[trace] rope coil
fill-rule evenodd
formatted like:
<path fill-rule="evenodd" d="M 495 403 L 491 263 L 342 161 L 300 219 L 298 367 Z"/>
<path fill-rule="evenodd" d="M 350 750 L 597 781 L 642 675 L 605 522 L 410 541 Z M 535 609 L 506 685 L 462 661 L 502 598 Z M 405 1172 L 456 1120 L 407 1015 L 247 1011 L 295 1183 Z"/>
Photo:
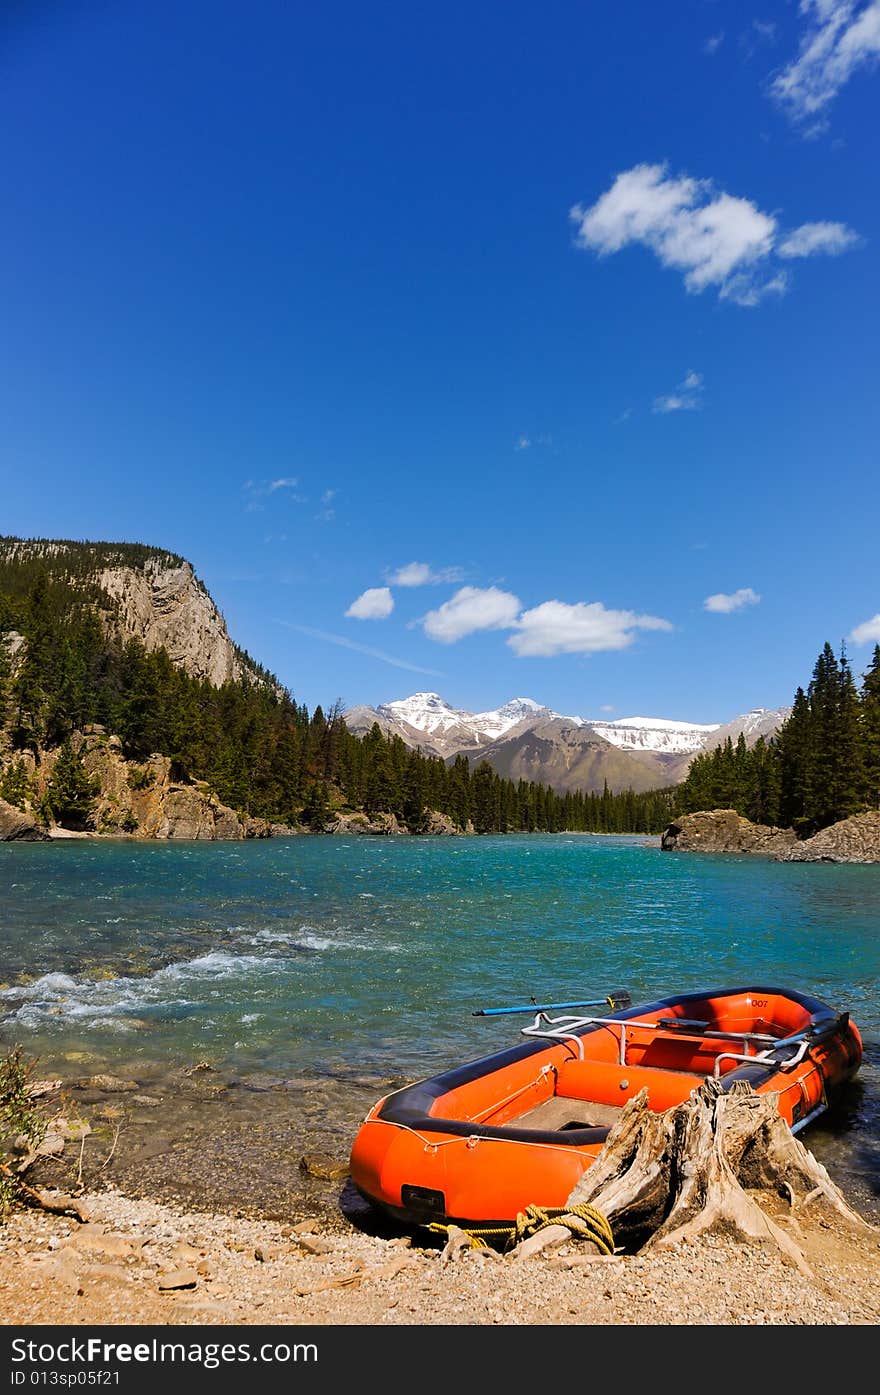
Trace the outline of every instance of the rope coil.
<path fill-rule="evenodd" d="M 531 1204 L 518 1214 L 513 1226 L 483 1227 L 454 1227 L 441 1223 L 430 1223 L 427 1228 L 433 1233 L 447 1235 L 454 1228 L 468 1237 L 471 1249 L 480 1249 L 498 1245 L 504 1250 L 511 1249 L 549 1226 L 563 1223 L 576 1237 L 591 1241 L 602 1254 L 614 1254 L 614 1239 L 612 1229 L 607 1217 L 595 1207 L 585 1204 L 567 1207 L 549 1208 Z"/>

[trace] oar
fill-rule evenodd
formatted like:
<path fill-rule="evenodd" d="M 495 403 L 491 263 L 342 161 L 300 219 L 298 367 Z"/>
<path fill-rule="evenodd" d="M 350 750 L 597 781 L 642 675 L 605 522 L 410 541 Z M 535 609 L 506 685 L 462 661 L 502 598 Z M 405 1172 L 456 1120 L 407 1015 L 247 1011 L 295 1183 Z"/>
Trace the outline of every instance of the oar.
<path fill-rule="evenodd" d="M 608 1007 L 613 1010 L 626 1008 L 632 1005 L 631 995 L 625 991 L 618 991 L 600 999 L 576 1002 L 558 1002 L 543 1004 L 533 1003 L 521 1005 L 481 1009 L 471 1013 L 475 1016 L 490 1016 L 517 1013 L 536 1013 L 551 1010 L 591 1007 Z"/>

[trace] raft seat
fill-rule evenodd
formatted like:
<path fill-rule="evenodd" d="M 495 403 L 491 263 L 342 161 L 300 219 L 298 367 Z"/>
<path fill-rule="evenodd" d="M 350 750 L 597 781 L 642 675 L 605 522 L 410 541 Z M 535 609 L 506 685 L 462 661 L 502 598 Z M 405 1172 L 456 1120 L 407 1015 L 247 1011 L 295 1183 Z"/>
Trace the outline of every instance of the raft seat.
<path fill-rule="evenodd" d="M 643 1088 L 647 1086 L 649 1107 L 653 1110 L 660 1111 L 681 1103 L 688 1098 L 703 1077 L 692 1072 L 673 1070 L 628 1063 L 622 1066 L 618 1063 L 574 1059 L 564 1062 L 558 1069 L 555 1096 L 576 1101 L 589 1101 L 601 1105 L 622 1106 Z"/>
<path fill-rule="evenodd" d="M 555 1095 L 530 1109 L 511 1121 L 518 1128 L 524 1128 L 564 1132 L 584 1128 L 610 1128 L 620 1115 L 623 1105 L 610 1105 Z"/>
<path fill-rule="evenodd" d="M 627 1041 L 626 1064 L 641 1065 L 647 1067 L 654 1066 L 693 1074 L 702 1078 L 713 1073 L 716 1059 L 725 1048 L 730 1048 L 731 1044 L 717 1041 L 713 1043 L 666 1034 L 646 1040 L 634 1039 Z"/>

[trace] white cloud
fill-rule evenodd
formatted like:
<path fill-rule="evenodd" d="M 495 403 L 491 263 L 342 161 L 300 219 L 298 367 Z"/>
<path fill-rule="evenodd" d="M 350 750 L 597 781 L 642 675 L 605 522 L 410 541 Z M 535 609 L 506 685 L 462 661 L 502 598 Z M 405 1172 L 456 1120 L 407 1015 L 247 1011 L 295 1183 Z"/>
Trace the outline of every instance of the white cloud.
<path fill-rule="evenodd" d="M 740 51 L 746 61 L 751 60 L 759 50 L 765 46 L 775 43 L 777 35 L 777 27 L 774 22 L 754 19 L 748 27 L 739 34 L 737 42 Z"/>
<path fill-rule="evenodd" d="M 576 242 L 604 257 L 638 243 L 650 249 L 664 267 L 682 271 L 687 291 L 695 294 L 714 287 L 720 297 L 747 307 L 756 305 L 769 294 L 784 294 L 788 283 L 784 272 L 773 273 L 772 258 L 780 232 L 776 216 L 762 212 L 752 201 L 717 191 L 709 180 L 669 176 L 667 164 L 642 164 L 617 175 L 611 187 L 589 208 L 577 203 L 569 212 L 577 227 Z M 807 224 L 784 237 L 784 244 L 791 245 L 805 229 L 833 226 L 839 234 L 850 232 L 841 225 Z M 818 244 L 795 255 L 828 250 L 828 237 Z M 802 245 L 809 241 L 809 232 L 801 238 Z"/>
<path fill-rule="evenodd" d="M 785 258 L 805 257 L 820 253 L 831 255 L 838 255 L 859 243 L 861 239 L 853 230 L 838 222 L 819 221 L 805 224 L 796 229 L 781 242 L 777 249 L 779 255 Z"/>
<path fill-rule="evenodd" d="M 527 450 L 534 446 L 551 446 L 553 443 L 553 436 L 548 433 L 541 433 L 533 436 L 523 433 L 516 440 L 514 444 L 514 451 L 520 451 Z"/>
<path fill-rule="evenodd" d="M 363 620 L 377 620 L 386 618 L 394 610 L 394 600 L 389 587 L 368 588 L 353 602 L 345 612 L 346 617 L 355 618 Z"/>
<path fill-rule="evenodd" d="M 636 629 L 671 630 L 673 625 L 664 619 L 632 612 L 606 609 L 601 602 L 571 604 L 552 599 L 522 613 L 516 625 L 517 632 L 506 641 L 519 657 L 549 657 L 564 653 L 589 653 L 626 648 L 634 641 Z"/>
<path fill-rule="evenodd" d="M 247 512 L 262 511 L 266 506 L 260 501 L 282 491 L 291 491 L 289 496 L 292 501 L 298 503 L 307 502 L 304 496 L 294 493 L 299 483 L 298 479 L 294 477 L 279 477 L 270 481 L 259 481 L 252 479 L 247 480 L 242 487 L 247 499 L 245 507 Z"/>
<path fill-rule="evenodd" d="M 880 643 L 880 612 L 870 619 L 856 626 L 850 634 L 849 639 L 856 644 Z"/>
<path fill-rule="evenodd" d="M 608 704 L 602 704 L 600 708 L 601 711 L 607 713 L 611 713 L 616 710 L 614 705 Z"/>
<path fill-rule="evenodd" d="M 757 604 L 761 598 L 751 587 L 740 588 L 731 594 L 719 593 L 711 595 L 704 600 L 704 609 L 710 613 L 728 614 L 741 609 L 746 606 Z"/>
<path fill-rule="evenodd" d="M 492 587 L 482 589 L 468 586 L 462 588 L 452 597 L 438 608 L 428 613 L 422 623 L 426 634 L 440 642 L 450 644 L 473 632 L 509 628 L 515 624 L 522 604 L 514 594 Z"/>
<path fill-rule="evenodd" d="M 824 112 L 856 70 L 873 66 L 880 57 L 880 0 L 872 0 L 860 5 L 856 0 L 801 0 L 800 11 L 808 20 L 797 58 L 772 80 L 770 93 L 797 123 L 810 123 L 808 134 L 814 134 L 827 124 Z"/>
<path fill-rule="evenodd" d="M 730 299 L 742 306 L 751 308 L 757 305 L 763 300 L 772 295 L 784 295 L 789 287 L 788 273 L 780 272 L 765 282 L 756 282 L 752 276 L 744 274 L 731 279 L 719 292 L 719 299 Z"/>
<path fill-rule="evenodd" d="M 705 41 L 703 45 L 703 51 L 710 56 L 715 54 L 720 48 L 724 40 L 725 36 L 724 31 L 719 31 L 717 34 L 709 36 Z"/>
<path fill-rule="evenodd" d="M 690 369 L 673 393 L 654 398 L 652 412 L 664 414 L 681 410 L 698 410 L 702 404 L 703 375 Z"/>
<path fill-rule="evenodd" d="M 388 576 L 389 584 L 405 588 L 418 587 L 425 585 L 450 584 L 461 580 L 461 568 L 452 567 L 435 570 L 427 563 L 413 562 L 399 568 Z"/>

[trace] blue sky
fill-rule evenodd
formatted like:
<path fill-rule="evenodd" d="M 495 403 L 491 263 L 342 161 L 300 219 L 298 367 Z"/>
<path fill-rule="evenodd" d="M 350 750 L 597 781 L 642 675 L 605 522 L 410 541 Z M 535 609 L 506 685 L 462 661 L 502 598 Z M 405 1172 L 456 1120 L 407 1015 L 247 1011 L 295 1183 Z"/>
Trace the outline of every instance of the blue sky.
<path fill-rule="evenodd" d="M 827 638 L 862 671 L 880 634 L 878 414 L 880 1 L 595 0 L 591 3 L 327 3 L 41 3 L 4 6 L 0 37 L 3 215 L 0 219 L 0 531 L 20 535 L 144 541 L 185 554 L 211 590 L 235 638 L 307 703 L 374 703 L 428 688 L 475 710 L 521 694 L 584 716 L 655 715 L 706 723 L 789 701 Z"/>

